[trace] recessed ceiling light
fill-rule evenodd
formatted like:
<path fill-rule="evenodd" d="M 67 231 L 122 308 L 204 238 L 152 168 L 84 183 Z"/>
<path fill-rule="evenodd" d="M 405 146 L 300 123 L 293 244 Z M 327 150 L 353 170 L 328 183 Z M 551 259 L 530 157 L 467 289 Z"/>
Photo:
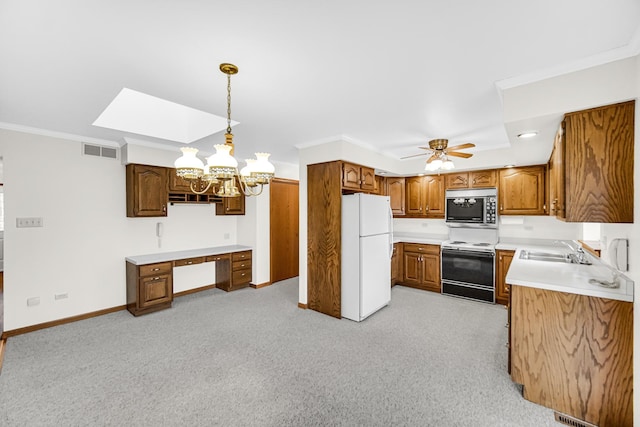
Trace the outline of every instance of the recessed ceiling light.
<path fill-rule="evenodd" d="M 513 164 L 507 164 L 509 165 L 505 165 L 504 168 L 512 168 L 516 166 Z"/>
<path fill-rule="evenodd" d="M 526 139 L 527 138 L 531 138 L 537 135 L 539 133 L 536 131 L 526 131 L 528 132 L 524 132 L 517 135 L 518 138 Z"/>

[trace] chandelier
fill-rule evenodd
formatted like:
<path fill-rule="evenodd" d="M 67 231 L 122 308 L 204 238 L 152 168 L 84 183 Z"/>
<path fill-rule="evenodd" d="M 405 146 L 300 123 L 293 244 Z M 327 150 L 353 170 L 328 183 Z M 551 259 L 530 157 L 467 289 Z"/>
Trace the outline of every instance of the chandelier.
<path fill-rule="evenodd" d="M 444 152 L 439 152 L 439 153 L 431 157 L 427 162 L 425 166 L 425 171 L 435 171 L 440 169 L 445 170 L 450 170 L 454 168 L 454 164 L 448 157 Z"/>
<path fill-rule="evenodd" d="M 231 126 L 231 75 L 237 74 L 238 70 L 237 66 L 227 63 L 220 64 L 220 70 L 227 75 L 227 127 L 225 135 L 225 143 L 214 145 L 216 152 L 207 159 L 207 166 L 196 156 L 198 149 L 191 147 L 181 147 L 182 156 L 175 161 L 174 165 L 178 176 L 190 182 L 190 188 L 193 193 L 203 194 L 211 188 L 217 196 L 222 197 L 256 196 L 262 193 L 263 185 L 269 184 L 274 175 L 275 169 L 273 164 L 269 162 L 269 153 L 255 153 L 256 159 L 246 159 L 246 165 L 238 172 L 238 162 L 233 156 L 234 147 Z M 236 179 L 239 184 L 240 192 L 236 184 Z"/>

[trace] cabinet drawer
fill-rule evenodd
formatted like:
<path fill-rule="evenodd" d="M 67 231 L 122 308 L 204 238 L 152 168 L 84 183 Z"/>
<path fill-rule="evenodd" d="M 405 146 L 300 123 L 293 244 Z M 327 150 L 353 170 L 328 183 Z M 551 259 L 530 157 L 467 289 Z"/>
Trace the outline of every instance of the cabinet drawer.
<path fill-rule="evenodd" d="M 251 251 L 244 251 L 242 252 L 236 252 L 232 253 L 232 259 L 235 263 L 235 261 L 240 261 L 249 259 L 250 260 L 252 256 Z"/>
<path fill-rule="evenodd" d="M 238 286 L 236 285 L 248 283 L 252 280 L 252 273 L 251 269 L 247 269 L 245 270 L 241 270 L 233 271 L 232 274 L 232 280 L 233 286 Z"/>
<path fill-rule="evenodd" d="M 172 262 L 171 261 L 167 262 L 154 264 L 143 265 L 139 266 L 139 276 L 141 277 L 153 275 L 157 275 L 170 273 L 172 270 Z"/>
<path fill-rule="evenodd" d="M 422 244 L 408 243 L 404 243 L 404 251 L 412 252 L 425 253 L 435 254 L 439 254 L 440 250 L 440 245 Z"/>
<path fill-rule="evenodd" d="M 203 257 L 195 257 L 193 258 L 183 259 L 174 261 L 174 265 L 175 267 L 191 265 L 203 263 L 205 258 Z"/>
<path fill-rule="evenodd" d="M 233 264 L 233 271 L 248 269 L 251 269 L 252 265 L 252 263 L 251 259 L 247 259 L 249 260 L 238 261 L 234 261 Z"/>
<path fill-rule="evenodd" d="M 230 254 L 221 254 L 217 255 L 211 255 L 206 257 L 205 262 L 213 262 L 226 261 L 230 260 Z"/>

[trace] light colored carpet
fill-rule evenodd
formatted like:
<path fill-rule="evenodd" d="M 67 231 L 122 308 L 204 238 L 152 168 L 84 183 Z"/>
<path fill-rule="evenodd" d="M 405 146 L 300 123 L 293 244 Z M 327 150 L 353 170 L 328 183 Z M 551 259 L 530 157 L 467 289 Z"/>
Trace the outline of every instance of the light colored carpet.
<path fill-rule="evenodd" d="M 0 383 L 0 426 L 98 425 L 307 426 L 556 426 L 552 411 L 524 400 L 506 372 L 506 312 L 505 308 L 397 286 L 392 289 L 392 304 L 361 323 L 335 319 L 310 310 L 297 309 L 297 278 L 257 290 L 249 288 L 229 293 L 214 289 L 176 299 L 171 309 L 135 318 L 125 311 L 9 338 Z"/>

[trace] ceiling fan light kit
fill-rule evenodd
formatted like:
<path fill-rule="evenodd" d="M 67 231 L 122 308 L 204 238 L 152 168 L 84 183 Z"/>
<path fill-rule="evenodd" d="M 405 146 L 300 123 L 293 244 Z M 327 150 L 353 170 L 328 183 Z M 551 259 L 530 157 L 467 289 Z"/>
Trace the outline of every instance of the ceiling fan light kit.
<path fill-rule="evenodd" d="M 429 147 L 419 147 L 419 148 L 427 151 L 421 154 L 404 157 L 402 159 L 426 155 L 430 155 L 426 162 L 425 171 L 450 170 L 455 167 L 453 161 L 449 160 L 449 156 L 455 157 L 468 158 L 474 154 L 456 151 L 475 147 L 475 145 L 471 143 L 465 143 L 450 147 L 448 147 L 448 139 L 434 139 L 429 141 Z"/>

